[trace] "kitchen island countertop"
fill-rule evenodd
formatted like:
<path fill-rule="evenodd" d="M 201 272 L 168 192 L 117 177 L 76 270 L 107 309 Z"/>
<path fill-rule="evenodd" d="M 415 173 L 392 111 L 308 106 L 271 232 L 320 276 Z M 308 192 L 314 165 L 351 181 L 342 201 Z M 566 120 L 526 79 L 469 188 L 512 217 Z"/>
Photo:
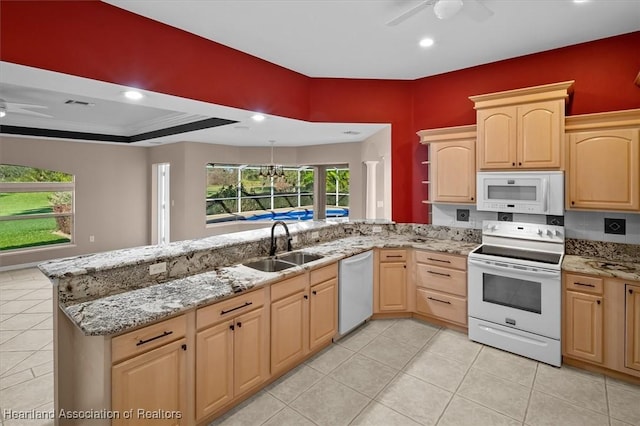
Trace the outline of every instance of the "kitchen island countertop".
<path fill-rule="evenodd" d="M 175 315 L 193 308 L 204 306 L 248 290 L 260 287 L 303 272 L 307 270 L 324 266 L 350 256 L 375 248 L 414 248 L 462 255 L 466 255 L 479 244 L 443 239 L 420 237 L 413 235 L 377 235 L 348 237 L 302 248 L 306 252 L 322 255 L 321 259 L 277 272 L 261 272 L 240 264 L 224 267 L 147 287 L 75 304 L 60 304 L 60 309 L 82 330 L 83 334 L 92 336 L 118 334 Z"/>

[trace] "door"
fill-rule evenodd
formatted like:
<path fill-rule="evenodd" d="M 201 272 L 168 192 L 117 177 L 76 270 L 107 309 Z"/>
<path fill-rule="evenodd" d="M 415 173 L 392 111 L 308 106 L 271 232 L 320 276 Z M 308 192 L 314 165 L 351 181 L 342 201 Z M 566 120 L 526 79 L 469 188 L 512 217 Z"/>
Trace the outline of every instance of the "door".
<path fill-rule="evenodd" d="M 161 410 L 168 412 L 180 412 L 182 416 L 186 413 L 186 339 L 181 339 L 112 366 L 112 411 L 123 413 L 132 409 L 134 414 L 129 420 L 122 417 L 113 420 L 113 425 L 148 425 L 150 421 L 137 415 L 139 409 L 150 412 Z M 164 419 L 154 419 L 152 424 L 172 426 L 179 424 L 183 424 L 183 420 L 175 417 Z"/>
<path fill-rule="evenodd" d="M 479 169 L 510 169 L 516 167 L 516 108 L 512 106 L 478 110 L 477 115 L 478 143 L 478 165 Z"/>
<path fill-rule="evenodd" d="M 570 291 L 565 291 L 565 328 L 564 351 L 566 355 L 587 360 L 592 362 L 603 363 L 603 308 L 602 297 L 594 295 Z"/>
<path fill-rule="evenodd" d="M 564 100 L 557 100 L 517 106 L 517 142 L 516 146 L 517 158 L 517 167 L 538 169 L 545 168 L 560 168 L 561 142 L 563 131 L 561 124 L 562 111 Z"/>
<path fill-rule="evenodd" d="M 234 369 L 233 350 L 233 321 L 226 321 L 222 323 L 197 333 L 196 351 L 196 418 L 200 419 L 221 407 L 233 399 L 233 373 Z"/>
<path fill-rule="evenodd" d="M 154 200 L 153 204 L 152 231 L 152 243 L 157 244 L 166 244 L 170 242 L 170 164 L 168 163 L 153 164 L 153 177 L 154 187 L 152 192 L 152 196 Z"/>
<path fill-rule="evenodd" d="M 569 142 L 569 188 L 568 207 L 575 208 L 630 210 L 640 210 L 640 143 L 637 130 L 630 129 L 577 133 L 571 135 Z"/>
<path fill-rule="evenodd" d="M 406 269 L 406 262 L 385 262 L 380 264 L 379 269 L 380 274 L 379 279 L 379 297 L 380 311 L 407 311 Z"/>
<path fill-rule="evenodd" d="M 537 268 L 533 270 L 527 270 L 517 265 L 499 262 L 500 264 L 488 263 L 474 258 L 468 260 L 468 304 L 469 316 L 534 333 L 554 339 L 560 339 L 561 319 L 561 284 L 560 271 Z"/>
<path fill-rule="evenodd" d="M 308 296 L 305 291 L 301 291 L 275 302 L 271 303 L 271 373 L 273 374 L 286 369 L 290 365 L 304 357 L 307 353 L 309 335 Z"/>
<path fill-rule="evenodd" d="M 449 202 L 466 203 L 475 202 L 475 183 L 476 171 L 475 140 L 468 140 L 464 141 L 431 143 L 431 149 L 432 173 L 431 177 L 433 192 L 432 202 Z"/>
<path fill-rule="evenodd" d="M 309 345 L 311 350 L 331 340 L 336 333 L 338 328 L 337 295 L 337 279 L 334 278 L 311 287 L 310 304 L 310 314 Z"/>
<path fill-rule="evenodd" d="M 636 370 L 640 370 L 640 286 L 626 284 L 626 349 L 625 366 Z"/>
<path fill-rule="evenodd" d="M 239 395 L 247 391 L 266 380 L 268 376 L 268 343 L 266 330 L 264 309 L 258 309 L 240 316 L 235 319 L 235 325 L 233 345 L 234 349 L 234 397 Z"/>

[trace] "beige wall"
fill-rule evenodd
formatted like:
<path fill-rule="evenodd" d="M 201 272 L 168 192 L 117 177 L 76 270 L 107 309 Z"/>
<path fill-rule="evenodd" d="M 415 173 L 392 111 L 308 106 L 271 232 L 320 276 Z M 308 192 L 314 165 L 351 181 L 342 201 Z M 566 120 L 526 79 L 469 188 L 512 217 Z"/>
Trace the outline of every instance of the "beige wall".
<path fill-rule="evenodd" d="M 152 233 L 152 164 L 170 163 L 171 230 L 170 241 L 176 241 L 270 226 L 270 223 L 236 223 L 206 226 L 205 209 L 206 175 L 205 167 L 206 163 L 261 164 L 270 158 L 270 149 L 266 147 L 242 147 L 184 142 L 145 148 L 122 145 L 8 137 L 0 137 L 0 163 L 15 164 L 63 171 L 76 176 L 76 220 L 73 246 L 43 248 L 29 252 L 0 253 L 0 267 L 32 263 L 57 258 L 150 244 Z M 276 163 L 288 165 L 326 165 L 347 164 L 350 169 L 350 218 L 365 218 L 366 172 L 362 161 L 373 160 L 381 161 L 378 166 L 377 195 L 386 207 L 378 209 L 379 217 L 390 218 L 391 195 L 390 174 L 390 150 L 390 127 L 362 142 L 298 147 L 275 147 Z M 95 235 L 95 242 L 89 243 L 89 235 Z M 389 206 L 388 217 L 383 211 Z"/>
<path fill-rule="evenodd" d="M 150 175 L 147 165 L 148 150 L 144 148 L 110 144 L 73 142 L 1 136 L 0 141 L 0 163 L 14 164 L 61 171 L 75 175 L 76 180 L 74 245 L 69 246 L 43 248 L 28 252 L 0 253 L 0 267 L 37 262 L 49 259 L 143 245 L 149 243 L 149 203 L 147 195 Z M 95 242 L 89 243 L 89 235 L 94 235 Z"/>

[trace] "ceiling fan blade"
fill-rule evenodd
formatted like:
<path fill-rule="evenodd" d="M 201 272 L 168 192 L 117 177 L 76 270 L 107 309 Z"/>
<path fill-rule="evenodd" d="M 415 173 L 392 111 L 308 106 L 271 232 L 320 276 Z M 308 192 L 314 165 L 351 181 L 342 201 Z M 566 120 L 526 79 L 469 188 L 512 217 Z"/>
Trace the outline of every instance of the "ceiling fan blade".
<path fill-rule="evenodd" d="M 464 11 L 469 17 L 478 22 L 482 22 L 493 16 L 494 12 L 486 6 L 479 0 L 464 0 Z"/>
<path fill-rule="evenodd" d="M 437 0 L 425 0 L 390 21 L 385 25 L 390 26 L 395 26 L 403 22 L 412 16 L 416 14 L 422 10 L 434 4 Z"/>

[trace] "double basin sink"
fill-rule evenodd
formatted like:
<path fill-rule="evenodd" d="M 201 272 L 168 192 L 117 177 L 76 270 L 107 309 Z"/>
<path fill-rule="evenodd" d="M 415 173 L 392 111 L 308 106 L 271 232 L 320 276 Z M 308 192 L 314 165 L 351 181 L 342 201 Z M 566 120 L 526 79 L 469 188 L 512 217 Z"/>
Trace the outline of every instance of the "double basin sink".
<path fill-rule="evenodd" d="M 296 252 L 289 252 L 280 256 L 264 258 L 256 261 L 245 263 L 242 265 L 264 272 L 275 272 L 285 270 L 323 258 L 324 256 L 302 251 L 298 251 Z"/>

